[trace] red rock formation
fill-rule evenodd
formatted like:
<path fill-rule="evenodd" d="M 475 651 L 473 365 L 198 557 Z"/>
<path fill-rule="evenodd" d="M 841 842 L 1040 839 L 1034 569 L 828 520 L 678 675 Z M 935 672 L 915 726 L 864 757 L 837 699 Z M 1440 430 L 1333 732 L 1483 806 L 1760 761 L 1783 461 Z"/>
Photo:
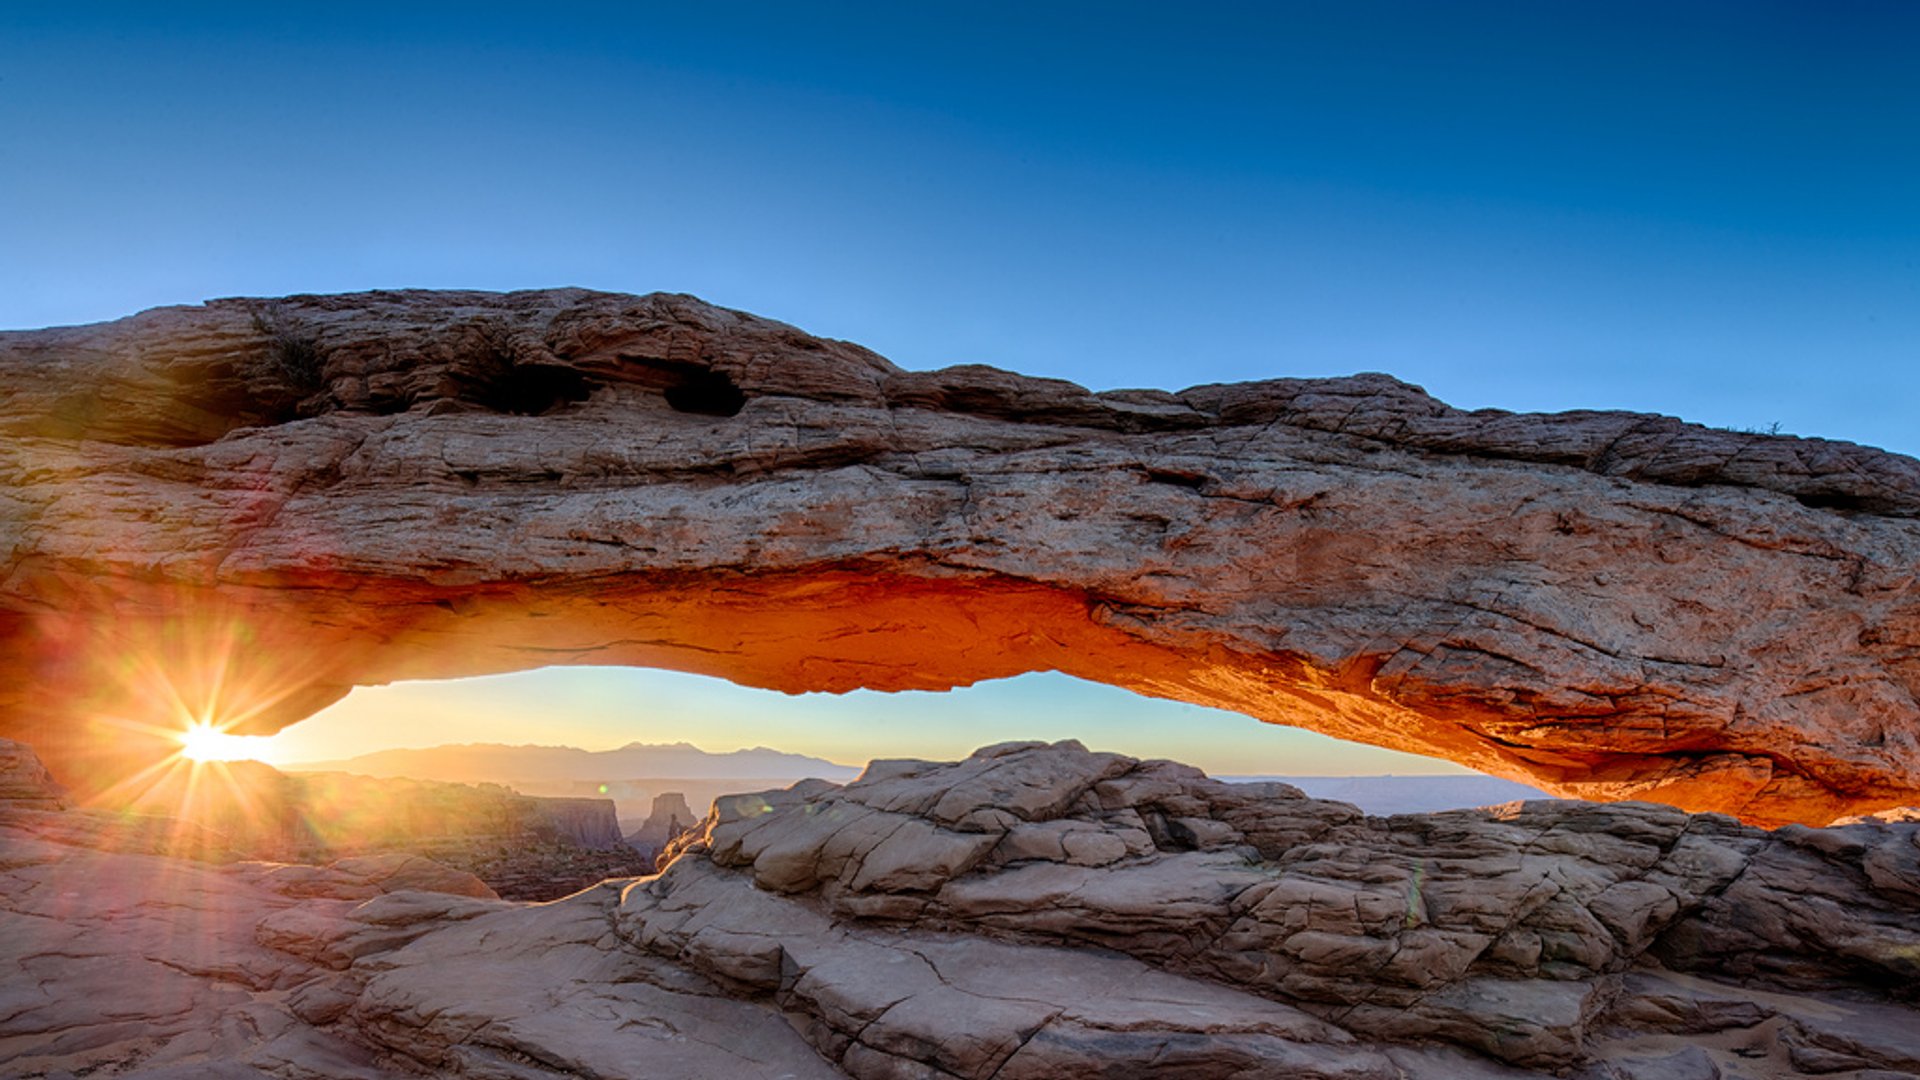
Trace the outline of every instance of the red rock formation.
<path fill-rule="evenodd" d="M 260 733 L 300 718 L 358 684 L 576 663 L 668 666 L 785 690 L 935 689 L 1042 668 L 1452 760 L 1568 795 L 1657 799 L 1767 822 L 1816 822 L 1920 800 L 1920 462 L 1848 444 L 1726 432 L 1635 414 L 1459 412 L 1385 376 L 1102 393 L 978 367 L 906 373 L 867 351 L 679 296 L 632 297 L 563 290 L 509 294 L 407 292 L 215 302 L 96 326 L 0 335 L 0 537 L 9 545 L 0 601 L 0 732 L 32 740 L 82 794 L 128 767 L 89 772 L 88 753 L 154 754 L 127 734 L 202 716 Z"/>

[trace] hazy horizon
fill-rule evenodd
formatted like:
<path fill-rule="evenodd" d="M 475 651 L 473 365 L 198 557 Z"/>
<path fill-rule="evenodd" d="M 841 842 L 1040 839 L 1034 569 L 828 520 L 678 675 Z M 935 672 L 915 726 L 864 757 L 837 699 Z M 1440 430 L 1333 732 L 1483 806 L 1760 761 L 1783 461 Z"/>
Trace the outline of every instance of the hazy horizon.
<path fill-rule="evenodd" d="M 1240 714 L 1145 696 L 1055 673 L 1031 673 L 942 692 L 915 691 L 788 694 L 737 686 L 720 679 L 658 669 L 547 667 L 517 673 L 357 688 L 345 698 L 277 735 L 249 744 L 269 764 L 343 760 L 380 751 L 464 745 L 559 746 L 600 753 L 633 744 L 686 744 L 715 755 L 760 747 L 859 768 L 872 759 L 895 756 L 957 761 L 981 746 L 1004 741 L 1077 739 L 1089 747 L 1141 758 L 1171 758 L 1213 773 L 1339 776 L 1467 774 L 1472 771 L 1443 760 L 1347 742 L 1302 729 L 1266 724 Z"/>
<path fill-rule="evenodd" d="M 527 796 L 612 799 L 625 829 L 636 828 L 651 812 L 656 797 L 677 792 L 700 814 L 718 796 L 785 787 L 808 777 L 843 784 L 856 779 L 861 767 L 764 748 L 712 755 L 683 743 L 634 745 L 602 751 L 551 745 L 455 744 L 421 748 L 389 748 L 342 760 L 280 763 L 277 768 L 303 777 L 345 773 L 373 779 L 396 779 L 474 785 L 503 784 Z M 1280 781 L 1299 787 L 1308 797 L 1349 802 L 1372 814 L 1429 812 L 1553 797 L 1528 784 L 1469 772 L 1338 775 L 1246 774 L 1209 770 L 1212 778 L 1233 783 Z M 645 761 L 662 749 L 667 760 Z M 750 761 L 733 762 L 743 753 Z"/>
<path fill-rule="evenodd" d="M 615 746 L 595 748 L 563 743 L 510 743 L 486 741 L 474 741 L 413 746 L 389 746 L 340 758 L 316 758 L 280 759 L 273 763 L 281 768 L 304 765 L 344 763 L 384 754 L 479 749 L 575 751 L 591 755 L 603 755 L 631 749 L 664 750 L 688 749 L 713 757 L 723 757 L 761 752 L 791 757 L 810 758 L 841 767 L 858 767 L 853 763 L 832 761 L 774 747 L 763 746 L 743 747 L 730 750 L 710 750 L 682 740 L 662 743 L 635 741 Z"/>
<path fill-rule="evenodd" d="M 343 765 L 388 754 L 423 753 L 445 750 L 495 747 L 516 750 L 567 750 L 593 754 L 609 752 L 558 744 L 535 744 L 466 743 L 426 746 L 394 746 L 337 759 L 308 759 L 262 762 L 282 771 L 299 772 L 331 771 L 317 767 Z M 1460 779 L 1464 780 L 1499 779 L 1471 770 L 1452 772 L 1419 772 L 1332 773 L 1320 774 L 1255 772 L 1247 773 L 1204 771 L 1211 777 L 1232 782 L 1252 782 L 1308 778 L 1328 781 L 1378 779 Z M 820 761 L 838 768 L 861 769 L 866 763 L 828 761 L 770 747 L 753 747 L 745 751 L 761 750 Z M 620 778 L 625 779 L 685 779 L 664 774 Z M 743 751 L 709 751 L 695 747 L 703 753 L 716 757 L 723 757 Z M 752 777 L 722 777 L 722 779 L 757 779 Z"/>

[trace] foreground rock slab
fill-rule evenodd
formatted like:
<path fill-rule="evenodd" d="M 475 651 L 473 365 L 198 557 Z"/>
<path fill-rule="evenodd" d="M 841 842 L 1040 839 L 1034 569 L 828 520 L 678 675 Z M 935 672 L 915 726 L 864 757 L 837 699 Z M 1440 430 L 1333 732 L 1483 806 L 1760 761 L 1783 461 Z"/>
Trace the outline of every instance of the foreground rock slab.
<path fill-rule="evenodd" d="M 988 747 L 961 763 L 875 762 L 858 781 L 730 797 L 671 849 L 662 874 L 603 883 L 559 902 L 527 905 L 493 899 L 469 877 L 417 859 L 297 866 L 134 852 L 87 812 L 0 803 L 0 1071 L 10 1076 L 644 1078 L 1096 1078 L 1431 1080 L 1829 1077 L 1864 1080 L 1920 1075 L 1920 822 L 1890 821 L 1769 832 L 1659 806 L 1543 803 L 1381 819 L 1277 785 L 1220 784 L 1182 766 L 1041 743 Z"/>
<path fill-rule="evenodd" d="M 0 335 L 0 734 L 28 739 L 83 797 L 141 763 L 123 725 L 91 730 L 89 717 L 177 725 L 203 712 L 242 731 L 271 731 L 363 684 L 573 663 L 666 666 L 786 690 L 940 688 L 1042 668 L 1452 760 L 1568 796 L 1649 799 L 1766 822 L 1818 824 L 1920 800 L 1920 462 L 1850 444 L 1718 431 L 1641 414 L 1460 412 L 1384 375 L 1104 393 L 979 367 L 908 372 L 865 350 L 682 296 L 553 291 L 505 294 L 406 292 L 220 301 L 93 326 Z M 111 745 L 132 760 L 88 768 Z M 170 700 L 182 715 L 145 715 Z"/>
<path fill-rule="evenodd" d="M 1338 1060 L 1326 1075 L 1419 1075 L 1404 1048 L 1442 1044 L 1527 1070 L 1604 1069 L 1632 1041 L 1776 1025 L 1773 1075 L 1793 1075 L 1847 1027 L 1874 1031 L 1882 1049 L 1855 1058 L 1878 1067 L 1920 1070 L 1920 988 L 1920 827 L 1910 823 L 1766 831 L 1652 804 L 1519 803 L 1489 810 L 1374 818 L 1277 784 L 1223 784 L 1173 762 L 1142 762 L 1065 743 L 992 746 L 959 763 L 877 762 L 846 788 L 818 783 L 721 801 L 703 833 L 683 838 L 664 873 L 628 887 L 619 920 L 626 939 L 804 1012 L 817 1024 L 816 1042 L 847 1061 L 897 1052 L 886 1016 L 953 1017 L 954 968 L 1015 997 L 1046 981 L 997 956 L 979 938 L 1116 950 L 1153 967 L 1287 1004 L 1292 1026 L 1268 1014 L 1264 1035 L 1325 1047 L 1345 1039 L 1403 1048 L 1392 1064 L 1353 1051 L 1325 1059 L 1306 1052 L 1275 1075 L 1318 1075 L 1309 1060 Z M 970 1014 L 971 1041 L 957 1049 L 942 1039 L 940 1067 L 963 1076 L 1062 1075 L 1055 1047 L 1187 1045 L 1179 1028 L 1105 1027 L 1087 1011 L 1009 1009 L 999 1027 Z M 1710 1041 L 1687 1047 L 1734 1068 L 1745 1059 Z M 1146 986 L 1139 974 L 1089 978 L 1092 985 Z M 1233 1075 L 1225 1049 L 1213 1075 Z M 1286 1055 L 1277 1043 L 1253 1057 Z"/>

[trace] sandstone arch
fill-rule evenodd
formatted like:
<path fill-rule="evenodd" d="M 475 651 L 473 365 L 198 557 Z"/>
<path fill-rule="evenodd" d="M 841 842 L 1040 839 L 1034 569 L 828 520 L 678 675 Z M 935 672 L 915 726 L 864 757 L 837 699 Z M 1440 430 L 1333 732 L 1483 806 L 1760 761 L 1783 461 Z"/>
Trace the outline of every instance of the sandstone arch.
<path fill-rule="evenodd" d="M 937 688 L 1043 668 L 1441 757 L 1572 795 L 1659 799 L 1763 822 L 1811 822 L 1920 800 L 1920 462 L 1851 444 L 1715 431 L 1639 414 L 1460 412 L 1384 375 L 1109 393 L 977 367 L 906 373 L 870 352 L 681 296 L 552 291 L 507 294 L 387 292 L 159 309 L 106 325 L 0 334 L 0 532 L 10 549 L 0 593 L 0 734 L 34 740 L 71 780 L 91 752 L 152 753 L 127 727 L 207 704 L 246 731 L 273 731 L 360 684 L 577 662 L 668 666 L 780 689 Z"/>

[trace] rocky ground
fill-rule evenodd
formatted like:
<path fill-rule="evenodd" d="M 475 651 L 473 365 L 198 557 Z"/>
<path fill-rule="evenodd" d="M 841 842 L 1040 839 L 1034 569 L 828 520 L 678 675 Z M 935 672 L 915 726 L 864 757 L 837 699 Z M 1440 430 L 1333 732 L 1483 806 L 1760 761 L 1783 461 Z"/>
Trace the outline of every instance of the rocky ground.
<path fill-rule="evenodd" d="M 1812 1076 L 1873 1080 L 1920 1075 L 1920 826 L 1897 815 L 1836 828 L 1764 830 L 1648 804 L 1534 803 L 1381 819 L 1277 785 L 1227 785 L 1170 762 L 1142 762 L 1065 743 L 992 746 L 959 763 L 879 761 L 846 787 L 819 782 L 723 800 L 659 875 L 606 882 L 552 904 L 503 902 L 472 876 L 405 855 L 305 867 L 234 859 L 209 832 L 61 809 L 17 753 L 0 787 L 0 1071 L 10 1076 L 299 1077 L 997 1078 L 1146 1077 L 1667 1080 Z"/>

